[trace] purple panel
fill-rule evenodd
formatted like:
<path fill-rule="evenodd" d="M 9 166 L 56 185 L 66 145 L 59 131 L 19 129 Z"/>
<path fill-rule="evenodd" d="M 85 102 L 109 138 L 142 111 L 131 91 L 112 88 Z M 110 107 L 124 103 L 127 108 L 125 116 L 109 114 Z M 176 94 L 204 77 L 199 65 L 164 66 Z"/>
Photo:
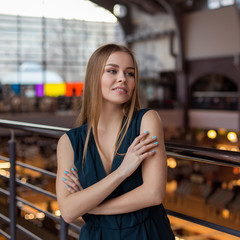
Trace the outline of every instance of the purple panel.
<path fill-rule="evenodd" d="M 36 87 L 36 96 L 39 97 L 43 97 L 44 95 L 44 84 L 37 84 Z"/>

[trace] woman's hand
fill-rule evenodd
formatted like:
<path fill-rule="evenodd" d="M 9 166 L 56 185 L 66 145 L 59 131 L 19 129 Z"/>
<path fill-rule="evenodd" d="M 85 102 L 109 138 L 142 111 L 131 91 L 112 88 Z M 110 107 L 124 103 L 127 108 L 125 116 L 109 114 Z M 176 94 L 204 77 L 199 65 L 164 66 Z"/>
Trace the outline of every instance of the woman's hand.
<path fill-rule="evenodd" d="M 63 181 L 67 188 L 67 189 L 70 193 L 74 193 L 82 190 L 83 189 L 79 181 L 78 175 L 76 170 L 73 166 L 70 171 L 64 171 L 64 172 L 65 177 L 62 178 Z"/>
<path fill-rule="evenodd" d="M 129 176 L 134 172 L 141 163 L 144 160 L 149 157 L 154 155 L 156 151 L 152 149 L 158 145 L 158 143 L 155 136 L 151 138 L 147 138 L 147 135 L 150 133 L 147 131 L 135 138 L 135 139 L 130 146 L 124 158 L 122 163 L 119 168 L 119 169 L 124 175 L 128 177 Z"/>

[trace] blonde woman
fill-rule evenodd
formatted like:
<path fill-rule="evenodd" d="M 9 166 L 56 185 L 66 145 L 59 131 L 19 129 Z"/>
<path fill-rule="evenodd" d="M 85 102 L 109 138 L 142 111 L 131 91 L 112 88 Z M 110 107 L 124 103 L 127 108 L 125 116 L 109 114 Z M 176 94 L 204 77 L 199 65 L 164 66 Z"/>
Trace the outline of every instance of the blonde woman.
<path fill-rule="evenodd" d="M 59 206 L 62 216 L 66 222 L 70 222 L 82 216 L 85 222 L 80 234 L 79 240 L 173 240 L 174 236 L 162 203 L 165 192 L 167 174 L 166 157 L 161 120 L 155 111 L 147 109 L 140 109 L 138 93 L 138 72 L 136 60 L 132 52 L 124 46 L 109 44 L 101 47 L 94 52 L 88 63 L 85 79 L 82 108 L 78 120 L 79 127 L 72 129 L 62 136 L 59 141 L 57 151 L 58 166 L 56 187 Z"/>

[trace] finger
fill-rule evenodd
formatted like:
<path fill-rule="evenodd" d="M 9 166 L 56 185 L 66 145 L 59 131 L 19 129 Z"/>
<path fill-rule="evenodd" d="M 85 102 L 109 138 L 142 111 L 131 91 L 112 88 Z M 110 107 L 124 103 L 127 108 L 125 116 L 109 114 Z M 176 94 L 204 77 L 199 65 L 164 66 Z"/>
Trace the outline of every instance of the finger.
<path fill-rule="evenodd" d="M 150 151 L 149 151 L 142 154 L 141 157 L 142 161 L 147 158 L 152 156 L 157 152 L 154 150 Z"/>
<path fill-rule="evenodd" d="M 72 174 L 77 178 L 78 178 L 77 170 L 73 167 L 71 169 Z"/>
<path fill-rule="evenodd" d="M 66 179 L 65 181 L 63 180 L 65 184 L 67 187 L 68 188 L 72 189 L 73 191 L 74 189 L 74 192 L 80 191 L 80 188 L 77 186 L 79 185 L 77 185 L 73 182 Z"/>
<path fill-rule="evenodd" d="M 146 131 L 142 133 L 137 137 L 135 138 L 131 145 L 134 147 L 138 144 L 139 144 L 139 142 L 145 138 L 149 133 L 150 132 Z"/>
<path fill-rule="evenodd" d="M 156 142 L 157 137 L 155 136 L 151 138 L 148 138 L 138 143 L 134 148 L 135 151 L 136 149 L 136 151 L 143 147 L 145 145 L 147 145 L 153 142 Z"/>
<path fill-rule="evenodd" d="M 151 144 L 144 145 L 140 148 L 137 150 L 137 153 L 140 155 L 144 154 L 145 152 L 149 152 L 149 151 L 157 146 L 158 146 L 158 142 L 153 142 L 155 143 L 149 143 Z"/>
<path fill-rule="evenodd" d="M 71 180 L 64 178 L 62 178 L 63 181 L 66 185 L 67 186 L 75 190 L 75 191 L 79 191 L 82 189 L 78 186 L 81 184 L 77 184 L 70 179 Z"/>
<path fill-rule="evenodd" d="M 67 189 L 70 193 L 74 193 L 77 192 L 68 185 L 66 185 Z"/>
<path fill-rule="evenodd" d="M 76 175 L 73 173 L 72 172 L 69 176 L 69 179 L 70 177 L 71 181 L 73 181 L 73 183 L 77 185 L 80 190 L 81 188 L 81 186 L 77 175 L 77 178 Z"/>
<path fill-rule="evenodd" d="M 69 170 L 71 171 L 64 171 L 64 174 L 67 176 L 69 176 L 70 173 L 71 175 L 71 173 L 78 178 L 77 170 L 73 167 Z"/>
<path fill-rule="evenodd" d="M 72 168 L 70 172 L 66 171 L 64 171 L 65 176 L 67 176 L 67 180 L 68 179 L 73 182 L 76 184 L 74 185 L 77 185 L 79 190 L 78 191 L 83 189 L 79 181 L 77 171 L 76 172 L 75 168 Z"/>
<path fill-rule="evenodd" d="M 74 171 L 71 169 L 68 175 L 68 177 L 74 181 L 77 181 L 78 180 L 78 176 L 75 169 Z"/>
<path fill-rule="evenodd" d="M 78 191 L 82 190 L 80 188 L 80 185 L 78 181 L 76 182 L 69 181 L 68 183 L 74 190 Z"/>
<path fill-rule="evenodd" d="M 74 177 L 74 180 L 78 186 L 82 189 L 82 187 L 80 183 L 78 174 L 76 169 L 72 167 L 71 171 Z"/>

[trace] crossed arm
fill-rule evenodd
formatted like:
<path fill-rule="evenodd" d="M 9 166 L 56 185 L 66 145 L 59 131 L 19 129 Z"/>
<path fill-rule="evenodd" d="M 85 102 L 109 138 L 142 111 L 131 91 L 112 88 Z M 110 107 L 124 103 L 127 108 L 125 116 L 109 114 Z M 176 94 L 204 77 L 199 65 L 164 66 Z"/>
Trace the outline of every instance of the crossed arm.
<path fill-rule="evenodd" d="M 58 167 L 56 187 L 58 201 L 61 213 L 66 222 L 70 222 L 82 215 L 86 213 L 106 215 L 128 213 L 147 207 L 157 205 L 161 203 L 165 194 L 166 180 L 167 175 L 166 170 L 166 158 L 161 120 L 155 111 L 150 110 L 143 116 L 141 124 L 140 136 L 136 138 L 128 150 L 122 163 L 119 168 L 97 183 L 85 189 L 78 191 L 71 189 L 71 191 L 64 185 L 72 182 L 70 178 L 63 182 L 62 177 L 67 178 L 63 171 L 70 169 L 74 166 L 73 159 L 74 154 L 68 137 L 65 135 L 59 140 L 57 153 L 58 157 Z M 134 172 L 142 162 L 142 172 L 143 184 L 135 189 L 116 198 L 104 201 L 107 196 L 125 179 Z M 143 133 L 148 130 L 150 133 Z M 152 139 L 155 135 L 157 139 Z M 154 144 L 158 140 L 158 145 Z"/>

